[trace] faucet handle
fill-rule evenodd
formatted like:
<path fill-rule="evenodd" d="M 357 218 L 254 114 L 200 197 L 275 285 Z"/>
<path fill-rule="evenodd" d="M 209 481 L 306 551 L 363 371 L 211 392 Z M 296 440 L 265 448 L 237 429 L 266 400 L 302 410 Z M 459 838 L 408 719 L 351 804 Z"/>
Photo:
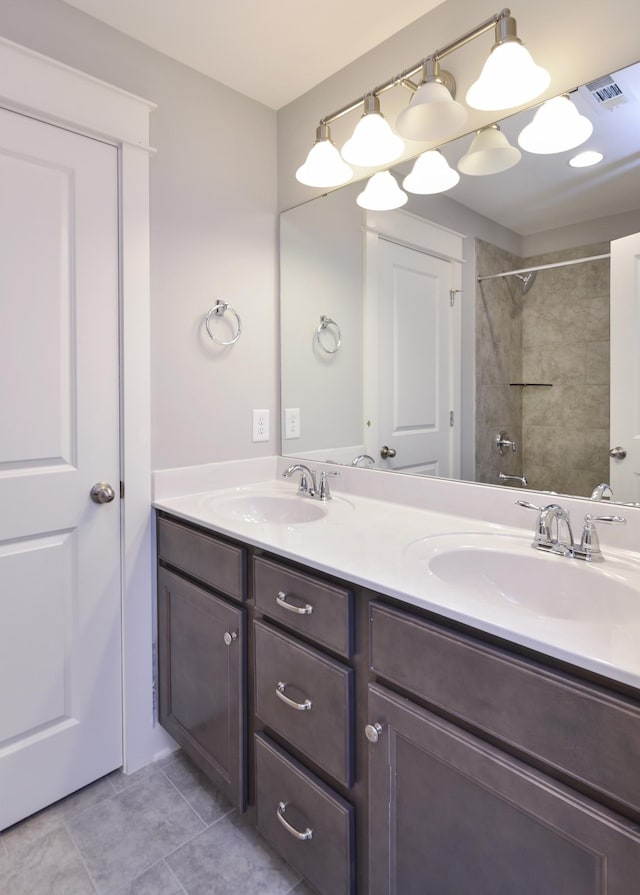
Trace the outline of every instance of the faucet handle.
<path fill-rule="evenodd" d="M 327 500 L 331 499 L 329 484 L 326 477 L 330 476 L 337 477 L 340 473 L 337 471 L 330 471 L 322 470 L 320 474 L 319 492 L 318 496 L 320 500 Z"/>
<path fill-rule="evenodd" d="M 618 515 L 608 516 L 601 516 L 590 514 L 586 514 L 584 518 L 586 524 L 590 524 L 596 522 L 601 522 L 609 524 L 626 524 L 626 518 Z"/>
<path fill-rule="evenodd" d="M 586 514 L 584 518 L 584 526 L 579 549 L 580 557 L 589 561 L 602 558 L 599 542 L 598 534 L 594 522 L 600 522 L 611 524 L 626 524 L 626 518 L 618 515 L 610 516 L 600 516 L 592 514 Z"/>
<path fill-rule="evenodd" d="M 538 512 L 542 512 L 545 508 L 545 507 L 538 506 L 524 500 L 519 499 L 515 501 L 516 504 L 525 508 L 533 510 Z"/>

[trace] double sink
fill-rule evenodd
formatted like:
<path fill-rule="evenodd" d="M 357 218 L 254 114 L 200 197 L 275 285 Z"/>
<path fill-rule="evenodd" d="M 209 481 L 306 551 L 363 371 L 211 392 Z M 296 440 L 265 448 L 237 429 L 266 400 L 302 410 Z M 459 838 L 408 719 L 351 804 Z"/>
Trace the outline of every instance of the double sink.
<path fill-rule="evenodd" d="M 559 620 L 586 623 L 610 622 L 613 617 L 618 624 L 637 621 L 640 616 L 640 569 L 637 562 L 609 554 L 603 563 L 593 564 L 533 550 L 530 535 L 504 534 L 494 530 L 481 531 L 458 531 L 434 534 L 408 542 L 401 551 L 404 567 L 422 578 L 426 587 L 434 585 L 454 597 L 457 592 L 463 599 L 507 612 Z M 313 526 L 318 523 L 356 523 L 359 508 L 356 501 L 334 495 L 331 500 L 323 502 L 298 495 L 289 483 L 274 482 L 210 496 L 206 509 L 215 517 L 257 526 Z"/>

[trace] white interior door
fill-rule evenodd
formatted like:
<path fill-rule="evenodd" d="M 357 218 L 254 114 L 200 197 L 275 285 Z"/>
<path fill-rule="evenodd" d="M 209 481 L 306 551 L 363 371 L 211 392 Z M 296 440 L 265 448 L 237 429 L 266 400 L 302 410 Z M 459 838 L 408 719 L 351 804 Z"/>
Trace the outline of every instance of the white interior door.
<path fill-rule="evenodd" d="M 0 309 L 4 347 L 0 353 L 0 814 L 0 830 L 122 764 L 120 513 L 119 500 L 99 505 L 88 496 L 93 483 L 105 480 L 119 492 L 117 150 L 108 145 L 11 112 L 0 111 Z"/>
<path fill-rule="evenodd" d="M 610 459 L 610 483 L 616 500 L 640 502 L 640 232 L 617 240 L 611 242 L 610 336 L 611 394 L 610 419 L 610 448 L 621 447 L 626 453 L 625 457 Z"/>
<path fill-rule="evenodd" d="M 450 302 L 451 275 L 450 262 L 383 239 L 379 239 L 377 304 L 378 338 L 378 395 L 375 431 L 379 444 L 371 445 L 376 461 L 387 468 L 445 477 L 452 476 L 454 435 L 451 414 L 453 407 L 453 364 L 455 333 L 453 309 Z M 384 446 L 396 454 L 385 460 L 379 455 Z"/>

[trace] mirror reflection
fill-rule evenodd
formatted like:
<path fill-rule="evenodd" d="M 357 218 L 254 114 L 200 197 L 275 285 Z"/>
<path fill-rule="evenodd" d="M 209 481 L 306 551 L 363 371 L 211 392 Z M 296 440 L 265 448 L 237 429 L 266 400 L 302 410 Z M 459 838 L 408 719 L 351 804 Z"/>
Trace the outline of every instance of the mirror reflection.
<path fill-rule="evenodd" d="M 631 383 L 624 384 L 626 356 L 638 346 L 610 341 L 610 324 L 618 333 L 620 315 L 632 314 L 632 295 L 610 302 L 610 244 L 640 230 L 640 64 L 604 76 L 570 94 L 573 105 L 593 123 L 593 134 L 576 150 L 543 154 L 524 151 L 518 164 L 491 176 L 464 176 L 444 193 L 410 196 L 401 211 L 364 211 L 355 201 L 366 184 L 353 183 L 281 214 L 282 454 L 289 456 L 524 487 L 590 497 L 600 483 L 611 483 L 616 501 L 640 501 L 634 457 L 609 456 L 611 449 L 632 447 L 631 413 L 619 398 L 626 392 L 632 397 Z M 512 146 L 535 115 L 534 108 L 500 121 L 500 131 Z M 473 134 L 439 148 L 453 170 L 471 149 Z M 603 159 L 591 168 L 570 167 L 569 160 L 586 150 L 601 152 Z M 414 166 L 409 161 L 391 170 L 400 187 Z"/>

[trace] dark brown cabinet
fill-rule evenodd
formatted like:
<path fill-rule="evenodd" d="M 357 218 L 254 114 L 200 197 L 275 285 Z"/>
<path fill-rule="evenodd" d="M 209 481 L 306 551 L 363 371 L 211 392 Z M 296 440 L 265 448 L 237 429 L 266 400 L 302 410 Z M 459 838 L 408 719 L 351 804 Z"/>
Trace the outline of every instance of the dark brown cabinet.
<path fill-rule="evenodd" d="M 638 825 L 600 803 L 616 799 L 621 812 L 630 806 L 637 812 L 640 708 L 637 702 L 433 623 L 413 614 L 375 601 L 370 604 L 370 668 L 389 685 L 369 684 L 369 895 L 457 894 L 470 891 L 476 895 L 560 893 L 564 895 L 634 895 L 640 879 L 640 832 Z M 422 705 L 405 696 L 409 691 Z"/>
<path fill-rule="evenodd" d="M 326 652 L 326 647 L 348 659 L 353 653 L 353 594 L 346 588 L 340 588 L 320 577 L 263 557 L 253 557 L 254 605 L 265 615 L 253 622 L 254 662 L 254 710 L 259 731 L 255 735 L 256 807 L 257 827 L 265 838 L 311 883 L 320 895 L 352 895 L 355 891 L 355 811 L 352 803 L 337 793 L 336 784 L 349 793 L 355 778 L 355 723 L 354 668 Z M 308 765 L 327 775 L 322 781 Z M 280 747 L 271 739 L 277 736 Z M 272 623 L 288 628 L 286 632 Z"/>
<path fill-rule="evenodd" d="M 158 518 L 158 604 L 160 721 L 204 771 L 249 817 L 265 838 L 322 895 L 634 895 L 640 890 L 640 702 L 635 692 L 406 605 L 162 514 Z"/>
<path fill-rule="evenodd" d="M 503 752 L 381 686 L 371 684 L 369 700 L 370 717 L 380 726 L 377 743 L 371 745 L 369 804 L 370 830 L 370 895 L 425 895 L 458 895 L 472 892 L 476 895 L 561 893 L 568 895 L 633 895 L 640 879 L 640 836 L 635 826 Z"/>
<path fill-rule="evenodd" d="M 159 719 L 162 724 L 192 759 L 241 811 L 246 808 L 246 712 L 246 609 L 227 600 L 164 565 L 164 555 L 161 551 L 158 578 Z M 191 530 L 169 523 L 172 536 L 178 528 L 179 537 L 188 545 Z M 182 555 L 181 571 L 190 569 L 188 555 Z M 161 521 L 158 530 L 166 532 Z M 230 570 L 225 566 L 225 577 Z M 199 539 L 200 533 L 192 532 Z"/>

